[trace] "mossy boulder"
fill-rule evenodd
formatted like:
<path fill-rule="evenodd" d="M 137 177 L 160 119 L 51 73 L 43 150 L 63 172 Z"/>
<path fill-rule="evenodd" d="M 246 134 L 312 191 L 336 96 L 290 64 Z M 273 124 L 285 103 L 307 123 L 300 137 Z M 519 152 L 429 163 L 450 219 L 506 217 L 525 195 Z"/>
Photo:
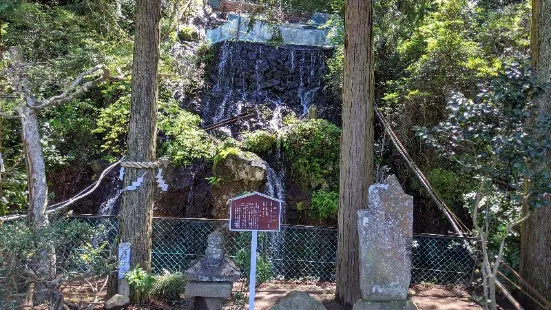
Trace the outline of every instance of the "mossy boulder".
<path fill-rule="evenodd" d="M 229 207 L 228 200 L 244 192 L 262 191 L 267 181 L 266 163 L 254 153 L 247 152 L 231 148 L 233 149 L 222 151 L 215 159 L 215 163 L 213 167 L 213 183 L 211 188 L 214 201 L 213 217 L 221 219 L 229 217 Z"/>

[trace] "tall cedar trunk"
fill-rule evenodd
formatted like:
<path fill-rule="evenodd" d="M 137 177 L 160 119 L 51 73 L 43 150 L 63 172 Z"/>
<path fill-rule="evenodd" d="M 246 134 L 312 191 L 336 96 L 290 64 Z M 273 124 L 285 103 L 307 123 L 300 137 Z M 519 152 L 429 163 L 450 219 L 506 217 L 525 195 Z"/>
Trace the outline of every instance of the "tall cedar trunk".
<path fill-rule="evenodd" d="M 156 142 L 156 120 L 158 89 L 157 79 L 159 55 L 161 0 L 136 0 L 136 29 L 132 71 L 130 119 L 128 137 L 128 150 L 127 161 L 148 162 L 155 162 Z M 123 202 L 120 217 L 120 242 L 129 242 L 131 246 L 130 262 L 132 267 L 139 264 L 142 268 L 149 270 L 151 263 L 151 240 L 154 180 L 154 170 L 127 168 L 124 181 L 125 186 L 129 185 L 140 177 L 145 175 L 143 184 L 134 191 L 124 191 Z"/>
<path fill-rule="evenodd" d="M 368 188 L 373 182 L 373 93 L 372 10 L 372 0 L 345 0 L 345 46 L 343 88 L 341 148 L 340 161 L 340 189 L 338 225 L 338 252 L 336 280 L 337 284 L 336 291 L 337 300 L 346 305 L 352 305 L 360 298 L 359 259 L 359 243 L 357 231 L 357 210 L 367 208 Z"/>
<path fill-rule="evenodd" d="M 522 277 L 539 291 L 549 300 L 551 299 L 551 207 L 545 207 L 534 211 L 528 220 L 522 224 L 521 235 L 521 246 L 520 273 Z M 533 0 L 532 12 L 531 48 L 533 65 L 537 72 L 539 81 L 541 83 L 549 82 L 551 78 L 551 0 Z M 544 94 L 534 100 L 542 113 L 551 113 L 551 90 L 548 89 Z M 526 300 L 526 309 L 536 309 L 535 305 L 531 304 L 531 301 Z M 548 160 L 547 164 L 551 166 L 551 157 L 547 156 Z"/>

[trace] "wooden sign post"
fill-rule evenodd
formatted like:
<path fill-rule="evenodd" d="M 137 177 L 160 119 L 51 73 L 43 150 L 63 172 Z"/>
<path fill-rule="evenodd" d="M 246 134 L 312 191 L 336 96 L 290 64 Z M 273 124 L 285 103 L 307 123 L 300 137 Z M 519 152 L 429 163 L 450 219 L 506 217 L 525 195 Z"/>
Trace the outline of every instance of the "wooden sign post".
<path fill-rule="evenodd" d="M 251 248 L 250 275 L 249 294 L 249 310 L 254 310 L 255 287 L 256 271 L 256 256 L 258 231 L 266 231 L 277 232 L 280 230 L 282 201 L 260 193 L 255 192 L 250 194 L 240 196 L 230 199 L 230 231 L 252 231 Z"/>

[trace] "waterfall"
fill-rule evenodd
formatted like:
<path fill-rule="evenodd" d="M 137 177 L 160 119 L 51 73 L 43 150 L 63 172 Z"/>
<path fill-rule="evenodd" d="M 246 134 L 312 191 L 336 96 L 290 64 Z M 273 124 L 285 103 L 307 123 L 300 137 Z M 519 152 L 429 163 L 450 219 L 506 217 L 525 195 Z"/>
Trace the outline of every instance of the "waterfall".
<path fill-rule="evenodd" d="M 204 100 L 201 107 L 203 122 L 207 125 L 232 117 L 251 108 L 268 107 L 274 113 L 281 113 L 281 106 L 285 106 L 285 111 L 292 111 L 299 116 L 306 115 L 309 107 L 313 104 L 331 104 L 331 100 L 324 91 L 323 77 L 327 71 L 326 60 L 330 52 L 316 47 L 294 46 L 281 46 L 277 48 L 273 46 L 255 43 L 237 42 L 226 42 L 216 45 L 217 65 L 211 71 L 212 88 Z M 224 128 L 220 131 L 232 136 L 244 130 L 244 121 L 239 124 L 234 124 L 232 128 Z M 260 123 L 271 119 L 254 119 L 258 123 L 248 127 L 268 129 Z M 267 124 L 270 128 L 273 124 Z"/>
<path fill-rule="evenodd" d="M 108 199 L 102 202 L 99 208 L 99 215 L 115 215 L 118 213 L 121 202 L 122 196 L 122 181 L 115 177 L 113 177 L 110 181 L 107 189 L 108 193 L 107 198 Z"/>
<path fill-rule="evenodd" d="M 119 190 L 115 195 L 116 196 L 111 197 L 100 205 L 99 214 L 102 215 L 112 215 L 116 214 L 116 204 L 118 199 L 121 195 L 123 190 Z"/>

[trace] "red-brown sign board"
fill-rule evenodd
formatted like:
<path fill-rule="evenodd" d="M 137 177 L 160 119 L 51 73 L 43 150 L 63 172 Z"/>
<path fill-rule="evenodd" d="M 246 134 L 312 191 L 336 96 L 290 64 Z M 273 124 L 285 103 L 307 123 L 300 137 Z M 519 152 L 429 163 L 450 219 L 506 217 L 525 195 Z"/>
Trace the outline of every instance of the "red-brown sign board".
<path fill-rule="evenodd" d="M 235 231 L 279 231 L 281 222 L 281 201 L 260 193 L 255 192 L 247 195 L 240 196 L 230 199 L 230 230 Z"/>

